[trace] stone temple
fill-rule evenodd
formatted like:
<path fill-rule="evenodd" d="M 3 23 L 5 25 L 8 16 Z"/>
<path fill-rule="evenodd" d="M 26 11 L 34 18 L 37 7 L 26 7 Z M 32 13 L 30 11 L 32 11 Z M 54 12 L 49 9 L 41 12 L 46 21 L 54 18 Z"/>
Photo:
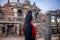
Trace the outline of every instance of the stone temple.
<path fill-rule="evenodd" d="M 12 35 L 12 34 L 15 35 L 19 35 L 19 37 L 22 33 L 22 31 L 21 31 L 23 27 L 24 23 L 24 20 L 26 15 L 29 10 L 33 11 L 32 12 L 33 17 L 33 21 L 34 25 L 38 25 L 36 24 L 40 23 L 40 16 L 39 18 L 40 14 L 40 10 L 41 11 L 36 5 L 34 1 L 33 5 L 31 5 L 29 0 L 25 0 L 24 3 L 20 3 L 19 0 L 16 1 L 18 2 L 10 2 L 10 0 L 8 0 L 7 3 L 5 3 L 2 7 L 0 4 L 0 36 L 2 34 L 3 35 L 4 33 L 5 36 Z"/>

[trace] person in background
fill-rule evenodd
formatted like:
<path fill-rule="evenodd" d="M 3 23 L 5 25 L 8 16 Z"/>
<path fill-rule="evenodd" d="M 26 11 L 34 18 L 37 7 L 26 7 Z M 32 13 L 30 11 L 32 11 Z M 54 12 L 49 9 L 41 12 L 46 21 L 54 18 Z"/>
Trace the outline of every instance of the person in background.
<path fill-rule="evenodd" d="M 33 16 L 32 15 L 32 11 L 30 11 L 32 10 L 28 11 L 27 15 L 26 15 L 24 24 L 24 28 L 25 40 L 35 40 L 36 36 L 36 30 L 33 24 L 32 25 L 32 20 Z M 33 33 L 33 31 L 34 31 L 34 32 Z"/>

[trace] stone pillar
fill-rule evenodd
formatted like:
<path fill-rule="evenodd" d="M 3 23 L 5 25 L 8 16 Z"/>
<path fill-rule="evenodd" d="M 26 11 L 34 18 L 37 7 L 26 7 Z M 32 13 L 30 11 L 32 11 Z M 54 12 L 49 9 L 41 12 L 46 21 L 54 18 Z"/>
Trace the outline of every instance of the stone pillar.
<path fill-rule="evenodd" d="M 5 34 L 5 24 L 2 24 L 2 34 Z"/>
<path fill-rule="evenodd" d="M 46 20 L 46 24 L 45 35 L 45 39 L 43 40 L 51 40 L 51 27 L 50 23 L 51 21 L 50 14 L 48 14 Z"/>
<path fill-rule="evenodd" d="M 14 23 L 14 31 L 16 35 L 16 32 L 15 27 L 16 27 Z"/>
<path fill-rule="evenodd" d="M 19 35 L 19 24 L 16 24 L 17 28 L 17 35 Z"/>
<path fill-rule="evenodd" d="M 15 28 L 14 23 L 12 27 L 13 36 L 15 36 Z"/>
<path fill-rule="evenodd" d="M 19 36 L 23 35 L 21 33 L 21 28 L 22 26 L 20 22 L 19 31 Z"/>
<path fill-rule="evenodd" d="M 5 27 L 6 25 L 5 30 L 6 28 L 5 32 L 5 36 L 7 36 L 7 24 L 6 23 Z"/>
<path fill-rule="evenodd" d="M 60 32 L 59 34 L 59 40 L 60 40 Z"/>
<path fill-rule="evenodd" d="M 14 23 L 15 30 L 15 34 L 17 34 L 17 27 Z"/>

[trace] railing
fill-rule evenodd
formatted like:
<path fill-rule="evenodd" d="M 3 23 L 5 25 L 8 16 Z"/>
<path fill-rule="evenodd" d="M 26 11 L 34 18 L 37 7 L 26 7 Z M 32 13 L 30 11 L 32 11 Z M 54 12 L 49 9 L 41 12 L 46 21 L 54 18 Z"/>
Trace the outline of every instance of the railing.
<path fill-rule="evenodd" d="M 18 21 L 12 21 L 4 20 L 0 20 L 0 23 L 21 23 Z"/>
<path fill-rule="evenodd" d="M 37 31 L 37 37 L 44 37 L 44 34 L 46 26 L 45 25 L 47 24 L 43 23 L 39 23 L 36 27 Z"/>

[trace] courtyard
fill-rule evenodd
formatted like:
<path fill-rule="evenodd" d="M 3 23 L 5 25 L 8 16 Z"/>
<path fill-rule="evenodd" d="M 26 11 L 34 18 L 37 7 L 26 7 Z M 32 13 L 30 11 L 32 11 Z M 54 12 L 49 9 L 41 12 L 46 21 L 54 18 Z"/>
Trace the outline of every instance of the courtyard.
<path fill-rule="evenodd" d="M 22 36 L 20 37 L 4 37 L 2 38 L 1 36 L 0 40 L 22 40 L 26 39 Z M 52 37 L 52 40 L 58 40 L 58 37 Z M 37 40 L 44 40 L 44 38 L 37 38 Z"/>

